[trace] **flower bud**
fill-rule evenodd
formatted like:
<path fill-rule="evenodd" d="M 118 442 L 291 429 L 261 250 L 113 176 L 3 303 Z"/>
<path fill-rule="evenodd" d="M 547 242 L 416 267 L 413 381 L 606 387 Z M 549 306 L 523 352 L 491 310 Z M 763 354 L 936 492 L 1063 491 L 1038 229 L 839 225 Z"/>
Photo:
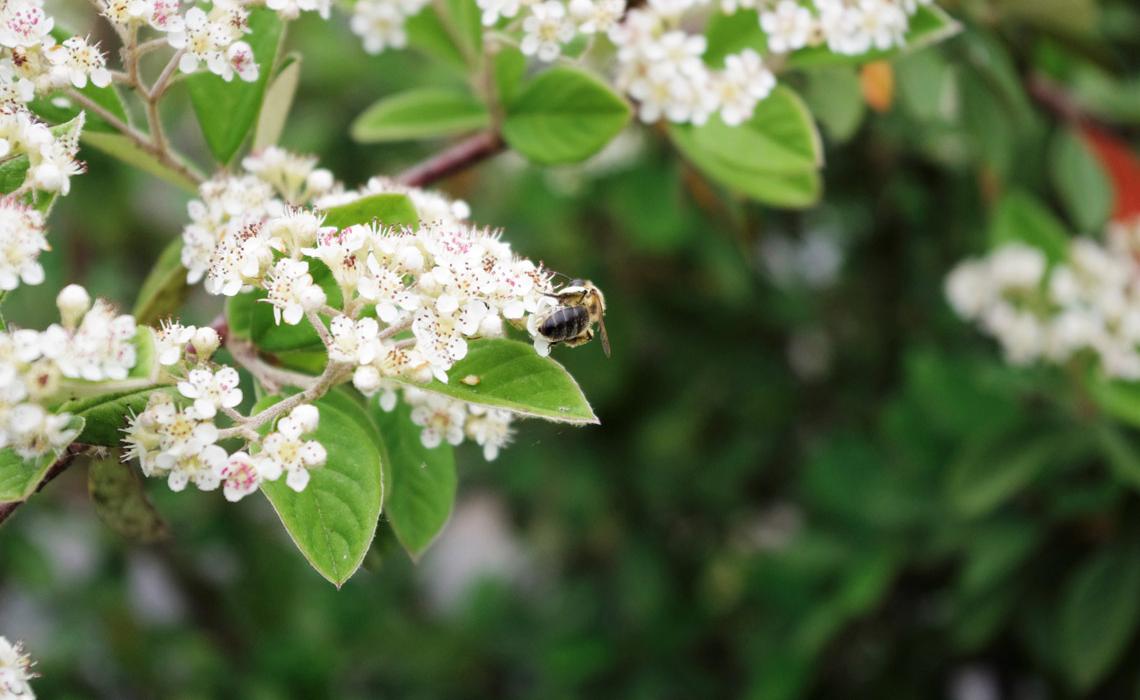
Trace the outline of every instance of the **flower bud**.
<path fill-rule="evenodd" d="M 308 175 L 306 184 L 310 192 L 315 193 L 323 193 L 333 188 L 334 183 L 334 178 L 332 173 L 326 169 L 321 168 L 313 171 Z"/>
<path fill-rule="evenodd" d="M 220 338 L 217 332 L 209 326 L 198 328 L 191 339 L 191 343 L 199 361 L 208 359 L 220 347 Z"/>
<path fill-rule="evenodd" d="M 79 285 L 71 284 L 62 289 L 59 293 L 56 300 L 60 313 L 62 324 L 66 329 L 74 329 L 83 317 L 91 307 L 91 298 L 85 289 Z"/>

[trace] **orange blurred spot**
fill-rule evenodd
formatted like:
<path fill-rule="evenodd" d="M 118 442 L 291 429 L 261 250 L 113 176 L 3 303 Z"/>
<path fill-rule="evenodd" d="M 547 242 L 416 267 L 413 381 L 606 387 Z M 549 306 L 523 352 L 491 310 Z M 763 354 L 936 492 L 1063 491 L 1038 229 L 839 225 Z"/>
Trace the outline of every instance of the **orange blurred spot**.
<path fill-rule="evenodd" d="M 1112 219 L 1116 221 L 1128 221 L 1140 216 L 1140 160 L 1125 142 L 1108 132 L 1087 124 L 1082 124 L 1080 128 L 1082 136 L 1093 151 L 1105 169 L 1114 188 L 1116 202 Z"/>
<path fill-rule="evenodd" d="M 863 66 L 860 72 L 860 82 L 863 96 L 867 104 L 876 111 L 882 113 L 888 112 L 891 108 L 893 103 L 895 84 L 893 69 L 890 63 L 883 61 L 876 61 Z"/>

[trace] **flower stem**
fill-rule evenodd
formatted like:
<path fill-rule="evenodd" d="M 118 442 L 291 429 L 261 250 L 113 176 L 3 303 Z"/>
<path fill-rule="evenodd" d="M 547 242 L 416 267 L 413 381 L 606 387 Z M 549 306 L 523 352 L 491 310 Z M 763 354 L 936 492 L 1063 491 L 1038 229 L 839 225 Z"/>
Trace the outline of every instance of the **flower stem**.
<path fill-rule="evenodd" d="M 423 187 L 466 169 L 500 152 L 505 148 L 505 144 L 497 131 L 488 131 L 473 136 L 406 170 L 397 177 L 398 181 L 405 185 L 415 187 Z"/>

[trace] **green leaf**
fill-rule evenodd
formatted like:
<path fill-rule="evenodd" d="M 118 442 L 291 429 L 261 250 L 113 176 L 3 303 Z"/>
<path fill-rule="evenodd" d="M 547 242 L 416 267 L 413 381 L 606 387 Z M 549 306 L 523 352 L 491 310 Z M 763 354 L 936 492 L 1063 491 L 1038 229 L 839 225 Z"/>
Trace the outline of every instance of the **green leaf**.
<path fill-rule="evenodd" d="M 822 164 L 822 144 L 810 113 L 798 96 L 788 88 L 779 85 L 768 98 L 758 104 L 752 119 L 737 127 L 726 126 L 718 117 L 699 127 L 688 125 L 670 125 L 669 132 L 672 140 L 685 157 L 709 177 L 732 190 L 760 201 L 779 206 L 806 207 L 818 201 L 822 187 L 818 172 Z"/>
<path fill-rule="evenodd" d="M 1060 612 L 1059 644 L 1062 664 L 1072 684 L 1081 694 L 1093 688 L 1115 665 L 1133 637 L 1140 608 L 1140 553 L 1133 547 L 1114 547 L 1096 552 L 1086 560 L 1067 582 Z"/>
<path fill-rule="evenodd" d="M 286 485 L 284 475 L 279 481 L 262 483 L 262 488 L 296 545 L 315 570 L 339 588 L 357 571 L 375 535 L 384 495 L 382 458 L 377 445 L 378 437 L 365 427 L 371 424 L 364 408 L 334 398 L 324 397 L 315 402 L 320 411 L 320 423 L 313 437 L 327 450 L 327 463 L 322 467 L 312 470 L 310 482 L 302 492 L 296 493 Z M 255 412 L 280 401 L 282 397 L 268 397 L 255 407 Z"/>
<path fill-rule="evenodd" d="M 415 559 L 421 555 L 443 528 L 453 508 L 457 484 L 457 479 L 453 447 L 445 443 L 434 449 L 425 448 L 420 439 L 421 429 L 411 421 L 409 407 L 400 401 L 392 412 L 384 412 L 374 400 L 369 408 L 377 423 L 386 448 L 386 463 L 392 481 L 385 506 L 387 518 L 405 550 Z"/>
<path fill-rule="evenodd" d="M 1031 195 L 1015 191 L 1005 196 L 999 204 L 990 226 L 990 245 L 995 248 L 1004 244 L 1016 242 L 1024 243 L 1040 249 L 1052 264 L 1067 259 L 1070 239 L 1066 229 L 1048 209 Z"/>
<path fill-rule="evenodd" d="M 1053 141 L 1050 151 L 1050 174 L 1053 183 L 1072 220 L 1080 230 L 1087 233 L 1098 232 L 1108 219 L 1112 211 L 1114 203 L 1114 190 L 1107 174 L 1099 161 L 1075 129 L 1066 128 L 1059 131 Z"/>
<path fill-rule="evenodd" d="M 359 224 L 369 224 L 374 222 L 387 226 L 416 226 L 419 222 L 419 216 L 412 202 L 406 195 L 387 193 L 366 196 L 343 205 L 325 210 L 324 225 L 344 228 Z"/>
<path fill-rule="evenodd" d="M 707 48 L 702 57 L 705 63 L 714 68 L 723 67 L 725 57 L 750 48 L 761 54 L 767 53 L 767 41 L 765 33 L 761 29 L 758 12 L 753 9 L 741 9 L 731 15 L 719 12 L 713 13 L 706 27 Z"/>
<path fill-rule="evenodd" d="M 135 542 L 150 543 L 164 540 L 170 535 L 165 522 L 146 496 L 142 480 L 132 467 L 113 458 L 92 461 L 88 471 L 88 488 L 96 514 L 104 524 L 124 538 Z"/>
<path fill-rule="evenodd" d="M 21 502 L 28 498 L 36 489 L 51 466 L 67 448 L 67 445 L 31 460 L 25 460 L 10 448 L 0 450 L 0 503 Z M 78 434 L 83 428 L 83 418 L 74 416 L 68 424 L 68 430 Z"/>
<path fill-rule="evenodd" d="M 191 288 L 187 281 L 187 270 L 181 265 L 182 239 L 179 237 L 168 244 L 152 268 L 143 284 L 136 301 L 133 312 L 138 323 L 151 326 L 162 319 L 171 317 L 182 305 L 189 294 Z"/>
<path fill-rule="evenodd" d="M 300 79 L 302 60 L 300 55 L 290 55 L 285 61 L 266 91 L 255 129 L 251 150 L 257 151 L 278 143 L 284 130 L 286 120 L 294 99 Z"/>
<path fill-rule="evenodd" d="M 482 51 L 482 31 L 481 12 L 474 0 L 439 0 L 435 6 L 442 10 L 441 19 L 444 26 L 467 60 L 469 64 L 473 66 L 477 63 Z"/>
<path fill-rule="evenodd" d="M 423 11 L 407 19 L 405 26 L 409 44 L 435 59 L 461 73 L 466 73 L 467 63 L 464 55 L 445 27 L 435 6 L 429 4 Z"/>
<path fill-rule="evenodd" d="M 350 131 L 353 139 L 362 143 L 371 143 L 436 138 L 471 132 L 486 128 L 490 123 L 490 115 L 484 105 L 471 94 L 455 90 L 428 87 L 414 89 L 381 99 L 364 111 L 353 123 Z"/>
<path fill-rule="evenodd" d="M 81 139 L 83 143 L 141 170 L 172 184 L 193 195 L 198 195 L 198 187 L 195 181 L 172 169 L 158 160 L 149 152 L 139 147 L 136 143 L 125 136 L 115 133 L 85 132 Z"/>
<path fill-rule="evenodd" d="M 961 25 L 943 10 L 935 5 L 921 6 L 910 19 L 910 23 L 903 47 L 886 50 L 874 50 L 858 55 L 846 55 L 834 53 L 825 45 L 806 48 L 793 52 L 788 56 L 787 63 L 788 67 L 799 68 L 830 65 L 855 65 L 892 58 L 904 53 L 915 52 L 945 40 L 961 32 Z"/>
<path fill-rule="evenodd" d="M 574 378 L 559 364 L 549 357 L 539 357 L 531 344 L 503 339 L 482 339 L 469 342 L 467 356 L 452 366 L 447 385 L 436 380 L 424 385 L 408 382 L 412 386 L 483 406 L 506 409 L 522 415 L 573 424 L 595 424 L 599 422 Z M 474 376 L 475 385 L 462 381 Z"/>
<path fill-rule="evenodd" d="M 513 46 L 504 46 L 495 54 L 493 67 L 499 104 L 507 104 L 511 102 L 516 94 L 526 72 L 527 62 L 526 58 L 519 49 Z"/>
<path fill-rule="evenodd" d="M 57 93 L 36 98 L 29 105 L 32 111 L 46 121 L 53 124 L 61 124 L 71 121 L 82 112 L 86 112 L 86 121 L 84 129 L 89 132 L 118 133 L 117 129 L 93 111 L 84 108 L 65 95 Z M 114 85 L 100 88 L 90 83 L 79 92 L 109 112 L 124 123 L 129 123 L 128 114 L 120 95 Z"/>
<path fill-rule="evenodd" d="M 1112 425 L 1101 423 L 1096 427 L 1096 436 L 1100 445 L 1102 453 L 1109 468 L 1116 479 L 1128 485 L 1135 490 L 1140 490 L 1140 453 L 1125 432 Z"/>
<path fill-rule="evenodd" d="M 947 495 L 951 506 L 962 516 L 972 518 L 984 515 L 1011 498 L 1027 486 L 1051 464 L 1055 464 L 1074 448 L 1073 434 L 1053 433 L 1030 437 L 1020 434 L 983 437 L 966 443 L 952 463 L 948 472 Z"/>
<path fill-rule="evenodd" d="M 276 57 L 283 26 L 276 13 L 266 8 L 257 8 L 250 11 L 249 24 L 251 31 L 246 37 L 259 67 L 258 79 L 250 84 L 236 77 L 230 82 L 210 73 L 197 73 L 186 80 L 193 107 L 209 149 L 219 163 L 225 164 L 230 162 L 252 130 L 259 113 Z"/>
<path fill-rule="evenodd" d="M 85 420 L 85 425 L 77 440 L 85 444 L 113 447 L 118 445 L 123 436 L 122 430 L 126 427 L 129 416 L 141 413 L 145 408 L 151 395 L 157 391 L 173 394 L 175 390 L 171 386 L 150 387 L 104 394 L 67 402 L 59 407 L 59 412 L 68 412 Z"/>
<path fill-rule="evenodd" d="M 24 155 L 20 155 L 0 161 L 0 194 L 9 194 L 19 188 L 25 180 L 30 166 L 28 157 Z"/>
<path fill-rule="evenodd" d="M 503 138 L 511 147 L 533 162 L 546 165 L 579 162 L 598 152 L 625 127 L 631 116 L 630 106 L 601 80 L 581 70 L 565 67 L 555 67 L 541 74 L 523 87 L 507 106 L 507 114 L 502 128 Z"/>
<path fill-rule="evenodd" d="M 866 105 L 856 71 L 850 67 L 830 67 L 806 72 L 807 84 L 804 98 L 811 111 L 834 141 L 842 143 L 854 136 L 862 122 L 866 112 Z"/>

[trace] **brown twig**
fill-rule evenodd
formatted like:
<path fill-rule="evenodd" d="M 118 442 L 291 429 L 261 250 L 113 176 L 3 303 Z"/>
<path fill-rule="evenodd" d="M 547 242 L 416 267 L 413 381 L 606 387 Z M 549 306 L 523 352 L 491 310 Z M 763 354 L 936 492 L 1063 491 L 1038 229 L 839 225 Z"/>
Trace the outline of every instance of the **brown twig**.
<path fill-rule="evenodd" d="M 502 151 L 506 145 L 496 131 L 488 131 L 473 136 L 406 170 L 397 177 L 398 182 L 408 186 L 417 187 L 426 186 L 472 166 Z"/>
<path fill-rule="evenodd" d="M 76 457 L 83 453 L 88 449 L 87 445 L 75 443 L 68 447 L 65 451 L 48 470 L 36 488 L 36 493 L 43 489 L 46 485 L 60 475 L 72 464 Z M 0 525 L 17 509 L 27 500 L 0 504 Z"/>

